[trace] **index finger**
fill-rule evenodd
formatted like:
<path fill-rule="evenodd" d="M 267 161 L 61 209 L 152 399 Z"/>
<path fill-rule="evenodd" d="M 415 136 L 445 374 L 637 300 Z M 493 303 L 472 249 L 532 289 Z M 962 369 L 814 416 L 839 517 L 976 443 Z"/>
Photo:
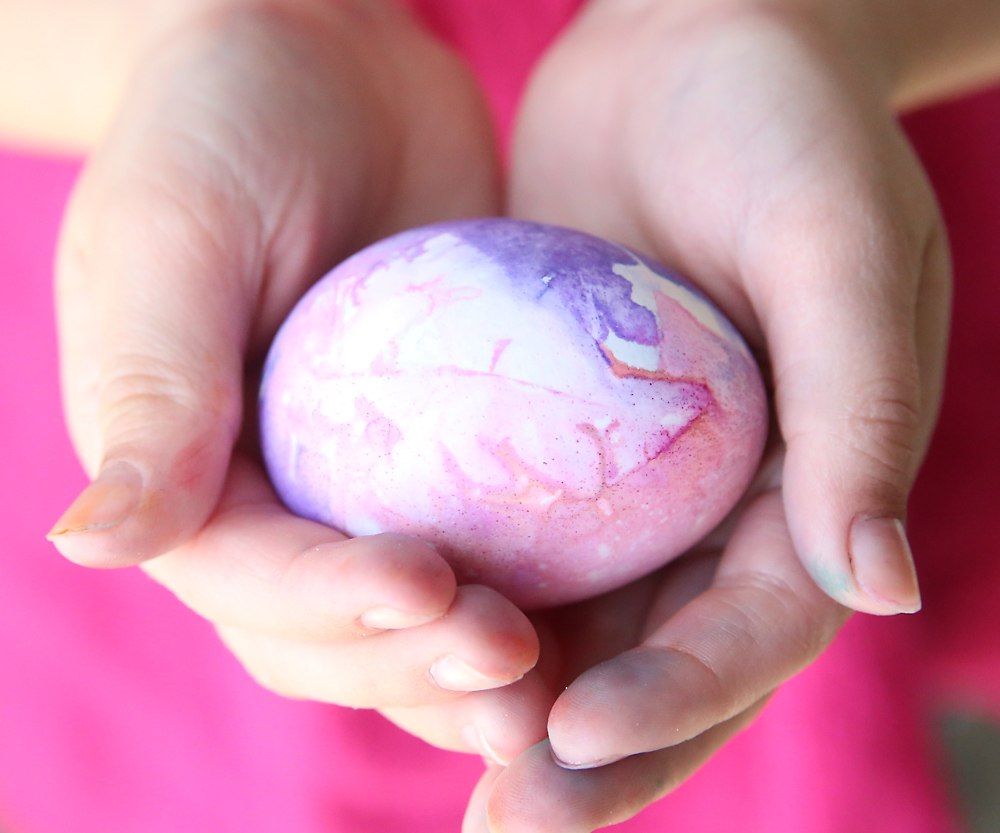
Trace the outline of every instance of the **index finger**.
<path fill-rule="evenodd" d="M 744 711 L 818 656 L 845 622 L 850 612 L 818 589 L 798 560 L 789 535 L 779 492 L 771 492 L 758 499 L 743 516 L 726 549 L 710 588 L 653 630 L 638 647 L 590 669 L 571 684 L 555 703 L 548 722 L 554 755 L 569 768 L 593 768 L 635 754 L 672 746 L 694 737 Z"/>
<path fill-rule="evenodd" d="M 507 768 L 490 767 L 475 789 L 464 819 L 462 833 L 535 833 L 542 830 L 563 833 L 585 833 L 625 821 L 681 785 L 725 743 L 750 723 L 765 704 L 765 700 L 694 738 L 678 745 L 631 757 L 596 769 L 572 771 L 559 766 L 554 760 L 549 741 L 543 741 L 524 752 Z"/>
<path fill-rule="evenodd" d="M 386 534 L 352 540 L 330 527 L 291 515 L 278 500 L 260 467 L 237 454 L 233 459 L 218 507 L 203 529 L 182 546 L 145 564 L 143 568 L 195 611 L 219 625 L 299 640 L 341 640 L 378 630 L 414 627 L 445 615 L 456 594 L 456 579 L 450 567 L 432 547 L 412 537 Z"/>

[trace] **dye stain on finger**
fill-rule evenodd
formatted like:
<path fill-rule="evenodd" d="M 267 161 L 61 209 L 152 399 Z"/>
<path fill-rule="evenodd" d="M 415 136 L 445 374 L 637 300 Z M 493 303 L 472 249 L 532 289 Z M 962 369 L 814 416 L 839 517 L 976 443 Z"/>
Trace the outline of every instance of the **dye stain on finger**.
<path fill-rule="evenodd" d="M 280 330 L 269 355 L 260 392 L 262 443 L 272 481 L 290 510 L 355 535 L 390 531 L 414 534 L 435 545 L 464 581 L 489 584 L 523 607 L 543 607 L 596 595 L 651 571 L 695 543 L 725 515 L 745 489 L 759 461 L 767 426 L 765 394 L 758 369 L 739 334 L 703 295 L 664 266 L 617 244 L 564 228 L 507 219 L 479 219 L 413 229 L 375 244 L 342 263 L 303 298 Z"/>

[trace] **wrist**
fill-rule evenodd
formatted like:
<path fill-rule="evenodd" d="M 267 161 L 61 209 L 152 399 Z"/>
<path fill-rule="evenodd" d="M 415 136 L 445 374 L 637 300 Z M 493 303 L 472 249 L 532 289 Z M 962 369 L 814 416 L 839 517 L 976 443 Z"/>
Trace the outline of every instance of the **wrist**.
<path fill-rule="evenodd" d="M 993 0 L 793 0 L 746 0 L 754 5 L 775 6 L 803 16 L 818 35 L 826 39 L 840 55 L 858 66 L 879 84 L 888 104 L 895 109 L 907 109 L 1000 80 L 1000 5 Z"/>
<path fill-rule="evenodd" d="M 906 109 L 1000 80 L 1000 5 L 993 0 L 955 0 L 945 3 L 935 0 L 594 0 L 588 8 L 593 12 L 628 15 L 645 20 L 649 16 L 668 29 L 765 23 L 792 33 L 852 77 L 870 96 L 895 109 Z"/>
<path fill-rule="evenodd" d="M 226 16 L 244 10 L 283 12 L 315 19 L 317 34 L 337 25 L 337 18 L 392 16 L 392 0 L 32 0 L 0 0 L 0 105 L 0 139 L 19 144 L 72 152 L 88 151 L 100 142 L 119 108 L 125 89 L 138 66 L 163 42 L 208 27 L 219 27 Z"/>

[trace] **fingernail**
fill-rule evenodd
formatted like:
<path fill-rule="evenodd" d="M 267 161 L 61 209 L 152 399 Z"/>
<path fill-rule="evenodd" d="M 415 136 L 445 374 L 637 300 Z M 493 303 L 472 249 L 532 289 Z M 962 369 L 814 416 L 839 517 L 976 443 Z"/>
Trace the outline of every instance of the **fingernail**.
<path fill-rule="evenodd" d="M 920 593 L 911 551 L 902 522 L 898 519 L 859 517 L 853 521 L 850 536 L 851 561 L 855 577 L 862 590 L 888 613 L 914 613 L 921 609 Z"/>
<path fill-rule="evenodd" d="M 581 770 L 597 768 L 621 759 L 614 757 L 578 763 L 567 762 L 559 757 L 550 744 L 550 753 L 553 760 L 557 765 L 566 770 Z"/>
<path fill-rule="evenodd" d="M 432 621 L 439 617 L 435 615 L 428 615 L 412 614 L 387 606 L 376 606 L 363 613 L 359 620 L 367 628 L 384 630 L 393 629 L 403 629 L 418 626 Z"/>
<path fill-rule="evenodd" d="M 453 655 L 448 655 L 434 662 L 429 671 L 430 676 L 439 687 L 446 690 L 468 692 L 492 689 L 506 685 L 511 681 L 502 681 L 489 677 L 468 665 Z"/>
<path fill-rule="evenodd" d="M 492 764 L 507 766 L 510 762 L 500 757 L 488 742 L 482 729 L 470 724 L 462 729 L 460 735 L 462 740 L 470 750 L 480 755 L 488 765 Z"/>
<path fill-rule="evenodd" d="M 129 463 L 120 461 L 102 467 L 98 477 L 84 490 L 48 533 L 46 537 L 51 540 L 59 537 L 110 529 L 122 523 L 139 506 L 142 490 L 142 478 L 138 470 Z"/>

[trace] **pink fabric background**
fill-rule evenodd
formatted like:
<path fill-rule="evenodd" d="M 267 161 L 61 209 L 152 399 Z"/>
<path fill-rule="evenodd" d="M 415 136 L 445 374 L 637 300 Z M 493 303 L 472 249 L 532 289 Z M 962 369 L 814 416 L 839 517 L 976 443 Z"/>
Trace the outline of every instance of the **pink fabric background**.
<path fill-rule="evenodd" d="M 257 687 L 221 645 L 210 627 L 136 570 L 94 573 L 65 563 L 42 536 L 85 482 L 64 433 L 59 403 L 51 293 L 51 262 L 58 221 L 78 163 L 0 151 L 0 820 L 15 833 L 274 833 L 434 833 L 458 830 L 466 796 L 482 770 L 476 758 L 433 750 L 370 713 L 284 700 Z M 744 831 L 748 833 L 941 833 L 954 829 L 935 758 L 928 714 L 943 701 L 1000 716 L 1000 632 L 994 622 L 1000 588 L 1000 438 L 1000 164 L 1000 90 L 912 116 L 907 124 L 932 174 L 951 228 L 957 273 L 956 311 L 948 389 L 940 429 L 912 503 L 912 535 L 923 578 L 926 606 L 920 617 L 885 620 L 856 616 L 822 659 L 780 691 L 762 717 L 681 789 L 620 828 L 630 833 Z M 435 29 L 460 47 L 484 80 L 500 124 L 507 126 L 531 61 L 572 13 L 576 0 L 415 1 Z"/>

